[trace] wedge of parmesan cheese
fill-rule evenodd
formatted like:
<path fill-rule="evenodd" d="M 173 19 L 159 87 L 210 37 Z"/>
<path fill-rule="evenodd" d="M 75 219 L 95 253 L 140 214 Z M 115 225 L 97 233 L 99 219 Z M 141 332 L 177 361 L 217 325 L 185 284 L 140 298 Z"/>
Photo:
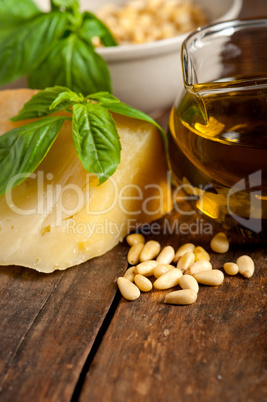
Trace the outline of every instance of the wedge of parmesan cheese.
<path fill-rule="evenodd" d="M 41 272 L 49 273 L 55 270 L 62 270 L 103 254 L 119 243 L 128 232 L 139 226 L 159 218 L 171 210 L 172 204 L 163 147 L 159 132 L 151 124 L 115 115 L 115 119 L 122 146 L 121 162 L 116 172 L 107 182 L 99 186 L 97 178 L 85 170 L 76 154 L 72 139 L 71 122 L 65 122 L 59 135 L 46 157 L 33 174 L 17 187 L 0 197 L 0 265 L 18 265 L 36 269 Z M 35 92 L 31 90 L 10 90 L 0 92 L 0 135 L 26 122 L 11 123 L 8 119 L 16 114 Z"/>

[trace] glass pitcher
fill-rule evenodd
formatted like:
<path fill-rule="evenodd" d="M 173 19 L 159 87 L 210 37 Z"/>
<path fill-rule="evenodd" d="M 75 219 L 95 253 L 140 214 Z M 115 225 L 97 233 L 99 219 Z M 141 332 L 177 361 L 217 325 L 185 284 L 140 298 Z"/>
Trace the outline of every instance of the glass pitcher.
<path fill-rule="evenodd" d="M 169 160 L 173 178 L 176 185 L 181 187 L 189 196 L 198 210 L 223 224 L 225 228 L 234 227 L 243 234 L 250 237 L 265 237 L 267 225 L 267 50 L 267 18 L 258 20 L 230 21 L 211 25 L 192 33 L 184 42 L 182 48 L 182 59 L 184 87 L 178 96 L 170 115 L 168 132 L 169 142 Z"/>

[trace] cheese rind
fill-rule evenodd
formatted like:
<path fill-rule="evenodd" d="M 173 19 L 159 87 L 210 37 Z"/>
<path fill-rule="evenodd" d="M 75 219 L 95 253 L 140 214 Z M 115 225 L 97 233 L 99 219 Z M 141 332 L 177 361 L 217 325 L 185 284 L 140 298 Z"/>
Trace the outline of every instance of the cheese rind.
<path fill-rule="evenodd" d="M 145 122 L 114 115 L 122 146 L 121 163 L 112 177 L 102 185 L 98 186 L 98 179 L 84 169 L 76 154 L 72 139 L 71 122 L 65 122 L 59 135 L 46 157 L 33 174 L 21 184 L 0 198 L 0 265 L 20 265 L 48 273 L 57 269 L 62 270 L 103 254 L 115 246 L 132 230 L 140 225 L 158 219 L 171 210 L 171 198 L 163 147 L 159 132 L 151 125 Z M 30 90 L 13 90 L 0 92 L 0 135 L 26 122 L 12 123 L 7 119 L 16 114 L 35 92 Z"/>

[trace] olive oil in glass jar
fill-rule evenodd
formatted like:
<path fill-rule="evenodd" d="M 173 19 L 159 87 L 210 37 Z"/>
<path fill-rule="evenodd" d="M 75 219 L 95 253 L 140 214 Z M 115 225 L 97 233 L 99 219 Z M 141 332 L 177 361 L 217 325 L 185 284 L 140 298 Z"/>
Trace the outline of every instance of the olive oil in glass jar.
<path fill-rule="evenodd" d="M 168 135 L 169 139 L 169 156 L 172 173 L 176 185 L 181 187 L 190 197 L 194 196 L 194 204 L 197 209 L 228 227 L 234 227 L 240 232 L 248 237 L 265 237 L 267 227 L 267 54 L 264 50 L 267 34 L 267 19 L 244 21 L 232 21 L 211 25 L 190 35 L 183 44 L 182 57 L 185 90 L 178 96 L 170 115 Z"/>

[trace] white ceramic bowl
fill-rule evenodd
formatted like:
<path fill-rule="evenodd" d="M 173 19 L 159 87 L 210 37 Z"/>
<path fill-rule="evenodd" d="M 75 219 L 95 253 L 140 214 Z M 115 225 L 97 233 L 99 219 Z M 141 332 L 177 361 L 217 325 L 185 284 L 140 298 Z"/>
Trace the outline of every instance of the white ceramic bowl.
<path fill-rule="evenodd" d="M 107 62 L 110 70 L 113 83 L 114 93 L 119 99 L 148 113 L 156 110 L 165 108 L 171 105 L 174 101 L 179 89 L 183 84 L 180 56 L 180 50 L 182 42 L 188 34 L 183 34 L 172 38 L 138 45 L 125 45 L 116 47 L 100 48 L 98 51 Z M 237 18 L 242 6 L 242 0 L 194 0 L 196 3 L 200 4 L 207 13 L 210 22 L 232 19 Z M 81 9 L 94 11 L 107 3 L 111 3 L 120 5 L 128 0 L 80 0 Z M 49 0 L 35 0 L 44 11 L 49 9 Z"/>

